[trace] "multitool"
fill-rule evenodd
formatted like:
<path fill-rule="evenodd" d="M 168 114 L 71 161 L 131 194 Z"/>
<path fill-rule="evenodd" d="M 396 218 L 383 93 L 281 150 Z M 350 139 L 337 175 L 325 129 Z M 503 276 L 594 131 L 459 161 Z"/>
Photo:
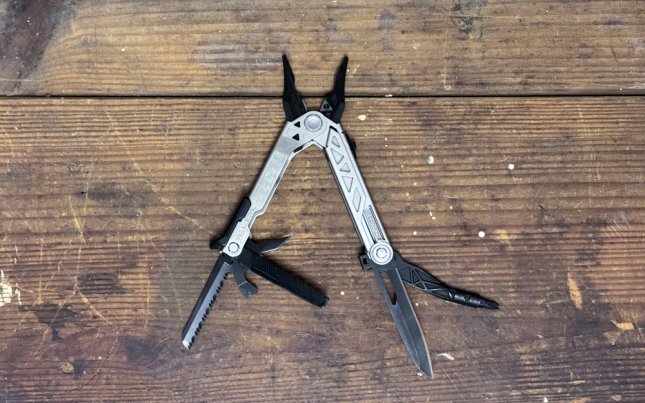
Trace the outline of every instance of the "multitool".
<path fill-rule="evenodd" d="M 344 57 L 336 74 L 333 89 L 324 99 L 319 111 L 308 111 L 303 99 L 296 89 L 294 76 L 287 58 L 283 55 L 284 75 L 283 105 L 287 120 L 250 194 L 242 200 L 224 236 L 211 242 L 210 248 L 220 250 L 220 255 L 183 331 L 183 344 L 187 349 L 191 347 L 227 275 L 232 272 L 239 289 L 246 298 L 258 290 L 246 277 L 247 271 L 251 271 L 318 307 L 326 306 L 327 296 L 303 280 L 263 256 L 267 252 L 277 249 L 285 242 L 286 238 L 256 243 L 251 237 L 251 229 L 256 218 L 265 212 L 290 161 L 298 153 L 311 146 L 316 146 L 324 150 L 331 169 L 363 248 L 364 253 L 359 256 L 362 269 L 372 271 L 406 348 L 415 364 L 425 375 L 432 377 L 431 360 L 421 328 L 406 291 L 405 283 L 442 299 L 472 307 L 498 309 L 497 303 L 474 294 L 450 287 L 419 267 L 407 262 L 395 251 L 390 243 L 356 162 L 354 144 L 343 131 L 339 123 L 345 107 L 344 89 L 348 58 Z"/>

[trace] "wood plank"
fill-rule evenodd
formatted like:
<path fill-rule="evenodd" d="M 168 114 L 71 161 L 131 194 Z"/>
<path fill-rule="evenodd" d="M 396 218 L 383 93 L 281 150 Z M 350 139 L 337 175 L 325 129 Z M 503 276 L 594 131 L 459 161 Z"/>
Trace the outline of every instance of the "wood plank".
<path fill-rule="evenodd" d="M 641 1 L 523 1 L 452 0 L 440 2 L 407 1 L 396 4 L 386 1 L 310 1 L 305 8 L 293 2 L 265 2 L 254 0 L 213 2 L 206 0 L 164 2 L 125 0 L 87 0 L 70 2 L 52 0 L 0 2 L 0 94 L 235 95 L 279 95 L 282 87 L 280 54 L 289 52 L 302 90 L 309 95 L 319 95 L 330 87 L 332 75 L 343 53 L 350 56 L 348 94 L 356 95 L 549 94 L 605 94 L 642 93 L 645 85 L 645 3 Z"/>
<path fill-rule="evenodd" d="M 645 158 L 643 97 L 543 98 L 465 98 L 349 99 L 343 127 L 358 143 L 358 161 L 392 241 L 402 255 L 446 281 L 500 301 L 504 309 L 495 312 L 467 309 L 409 290 L 433 357 L 436 380 L 418 377 L 370 274 L 360 270 L 356 257 L 360 246 L 321 151 L 309 149 L 294 159 L 268 211 L 253 227 L 256 239 L 291 234 L 291 241 L 272 258 L 318 285 L 331 297 L 328 308 L 317 310 L 255 277 L 260 293 L 246 301 L 228 280 L 192 351 L 182 350 L 179 335 L 216 257 L 207 247 L 209 239 L 223 229 L 241 197 L 249 190 L 283 122 L 279 99 L 0 99 L 0 257 L 2 301 L 0 313 L 0 400 L 202 400 L 237 401 L 260 400 L 301 401 L 337 400 L 434 401 L 645 401 L 643 320 L 645 312 Z"/>

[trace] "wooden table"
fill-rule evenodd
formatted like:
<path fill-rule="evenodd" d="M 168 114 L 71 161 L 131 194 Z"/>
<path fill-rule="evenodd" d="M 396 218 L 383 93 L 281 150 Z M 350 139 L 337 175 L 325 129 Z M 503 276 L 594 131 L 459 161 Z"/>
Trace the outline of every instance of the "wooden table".
<path fill-rule="evenodd" d="M 645 3 L 641 1 L 515 2 L 472 0 L 383 2 L 313 1 L 305 7 L 298 2 L 224 1 L 36 0 L 0 2 L 0 94 L 0 187 L 0 400 L 213 401 L 418 401 L 589 402 L 645 401 Z M 322 153 L 312 148 L 295 158 L 267 212 L 253 227 L 257 239 L 291 234 L 291 240 L 271 258 L 320 287 L 331 298 L 328 307 L 320 311 L 256 277 L 260 293 L 246 301 L 228 280 L 192 351 L 183 350 L 179 335 L 216 258 L 207 243 L 224 229 L 239 201 L 249 190 L 285 120 L 281 106 L 282 52 L 289 53 L 299 86 L 314 107 L 330 88 L 334 71 L 344 53 L 350 56 L 343 127 L 358 145 L 358 162 L 393 243 L 402 255 L 446 281 L 499 301 L 504 308 L 494 312 L 453 305 L 409 289 L 434 362 L 435 380 L 417 375 L 373 279 L 357 263 L 360 246 Z"/>

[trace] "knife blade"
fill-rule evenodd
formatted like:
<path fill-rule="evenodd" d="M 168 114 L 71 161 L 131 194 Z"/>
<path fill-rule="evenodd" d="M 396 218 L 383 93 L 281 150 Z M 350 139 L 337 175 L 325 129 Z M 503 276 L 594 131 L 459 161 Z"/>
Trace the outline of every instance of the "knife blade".
<path fill-rule="evenodd" d="M 394 269 L 381 271 L 379 270 L 374 270 L 375 277 L 378 285 L 385 299 L 400 335 L 413 361 L 420 371 L 428 377 L 432 378 L 432 368 L 428 348 L 419 323 L 400 276 L 398 270 Z M 385 284 L 385 280 L 388 280 L 395 295 L 391 296 L 389 291 Z"/>

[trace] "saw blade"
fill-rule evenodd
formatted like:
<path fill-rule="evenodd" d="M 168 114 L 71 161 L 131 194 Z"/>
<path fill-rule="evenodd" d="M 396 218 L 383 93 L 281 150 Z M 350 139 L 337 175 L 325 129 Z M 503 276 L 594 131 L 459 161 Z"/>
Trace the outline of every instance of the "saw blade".
<path fill-rule="evenodd" d="M 227 255 L 221 255 L 218 259 L 203 289 L 187 323 L 182 332 L 182 344 L 188 349 L 190 349 L 196 336 L 199 332 L 203 323 L 207 316 L 211 307 L 220 291 L 227 274 L 232 270 L 230 259 Z"/>

